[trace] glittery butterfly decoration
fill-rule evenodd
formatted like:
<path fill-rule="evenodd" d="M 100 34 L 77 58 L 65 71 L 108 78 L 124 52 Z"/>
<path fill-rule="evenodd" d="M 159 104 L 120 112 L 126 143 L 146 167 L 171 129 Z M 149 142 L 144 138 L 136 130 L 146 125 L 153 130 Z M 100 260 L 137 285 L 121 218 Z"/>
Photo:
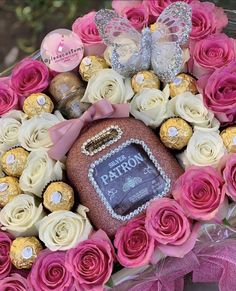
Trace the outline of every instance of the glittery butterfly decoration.
<path fill-rule="evenodd" d="M 96 13 L 95 20 L 99 33 L 103 39 L 105 44 L 110 47 L 112 52 L 110 58 L 112 68 L 124 76 L 131 76 L 142 70 L 147 70 L 151 67 L 163 82 L 171 82 L 181 70 L 184 61 L 182 47 L 188 40 L 192 25 L 191 18 L 192 14 L 191 7 L 187 4 L 183 2 L 175 2 L 166 8 L 161 14 L 154 25 L 154 30 L 152 33 L 149 27 L 143 29 L 141 33 L 132 26 L 127 19 L 120 16 L 113 10 L 103 9 Z"/>

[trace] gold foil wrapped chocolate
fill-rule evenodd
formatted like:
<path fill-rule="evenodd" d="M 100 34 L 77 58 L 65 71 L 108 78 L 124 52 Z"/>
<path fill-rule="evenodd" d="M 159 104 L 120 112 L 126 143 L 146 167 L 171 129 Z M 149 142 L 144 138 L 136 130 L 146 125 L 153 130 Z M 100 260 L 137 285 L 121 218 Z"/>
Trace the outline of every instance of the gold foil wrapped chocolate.
<path fill-rule="evenodd" d="M 15 177 L 20 177 L 25 167 L 29 153 L 24 149 L 20 147 L 16 147 L 18 148 L 11 149 L 4 153 L 2 157 L 1 158 L 2 169 L 7 175 Z"/>
<path fill-rule="evenodd" d="M 96 56 L 86 56 L 81 62 L 79 68 L 79 72 L 81 76 L 84 81 L 88 82 L 92 75 L 99 70 L 104 69 L 109 67 L 104 58 Z"/>
<path fill-rule="evenodd" d="M 10 250 L 10 257 L 13 264 L 17 269 L 30 269 L 32 266 L 39 253 L 43 248 L 41 244 L 37 238 L 35 237 L 17 237 L 12 243 Z"/>
<path fill-rule="evenodd" d="M 160 130 L 160 138 L 164 145 L 169 148 L 171 149 L 180 150 L 184 148 L 188 143 L 193 133 L 192 127 L 184 120 L 180 118 L 170 118 L 161 125 Z"/>
<path fill-rule="evenodd" d="M 84 94 L 85 90 L 84 88 L 80 88 L 74 93 L 72 93 L 67 96 L 67 97 L 57 104 L 57 107 L 66 118 L 71 119 L 80 117 L 83 113 L 85 111 L 89 108 L 90 104 L 82 102 L 81 101 L 82 98 Z"/>
<path fill-rule="evenodd" d="M 61 210 L 71 210 L 74 204 L 74 193 L 73 188 L 69 185 L 63 182 L 51 182 L 47 187 L 43 194 L 43 204 L 45 208 L 52 212 L 54 211 Z"/>
<path fill-rule="evenodd" d="M 25 99 L 23 106 L 23 110 L 30 118 L 34 116 L 39 115 L 44 112 L 49 113 L 50 113 L 53 111 L 54 107 L 54 105 L 52 101 L 46 94 L 40 93 L 35 93 L 33 94 L 32 94 Z"/>
<path fill-rule="evenodd" d="M 177 75 L 174 81 L 169 84 L 170 88 L 170 94 L 171 98 L 183 93 L 189 91 L 195 95 L 199 92 L 198 91 L 196 85 L 196 81 L 193 77 L 183 73 Z"/>
<path fill-rule="evenodd" d="M 149 26 L 151 32 L 153 33 L 156 29 L 156 23 L 154 23 Z"/>
<path fill-rule="evenodd" d="M 228 152 L 236 152 L 236 126 L 230 126 L 222 131 L 220 135 L 223 140 L 225 146 Z"/>
<path fill-rule="evenodd" d="M 82 81 L 80 80 L 78 76 L 71 72 L 64 72 L 66 73 L 61 73 L 55 76 L 51 82 L 49 87 L 49 91 L 52 96 L 54 101 L 57 103 L 64 99 L 67 95 L 77 91 L 80 88 L 84 86 Z"/>
<path fill-rule="evenodd" d="M 89 105 L 82 103 L 81 100 L 83 96 L 85 91 L 84 84 L 74 73 L 70 72 L 61 73 L 54 77 L 50 85 L 49 90 L 52 95 L 54 100 L 56 104 L 56 109 L 60 110 L 65 117 L 70 119 L 71 118 L 76 118 L 80 117 L 83 112 L 89 107 Z"/>
<path fill-rule="evenodd" d="M 21 194 L 21 190 L 19 186 L 19 182 L 17 178 L 8 176 L 0 178 L 0 208 L 4 207 L 7 203 L 11 201 L 14 197 L 20 194 Z"/>
<path fill-rule="evenodd" d="M 143 88 L 151 88 L 160 89 L 160 81 L 158 77 L 151 71 L 141 71 L 132 77 L 131 82 L 132 87 L 135 92 L 136 93 L 140 92 Z"/>

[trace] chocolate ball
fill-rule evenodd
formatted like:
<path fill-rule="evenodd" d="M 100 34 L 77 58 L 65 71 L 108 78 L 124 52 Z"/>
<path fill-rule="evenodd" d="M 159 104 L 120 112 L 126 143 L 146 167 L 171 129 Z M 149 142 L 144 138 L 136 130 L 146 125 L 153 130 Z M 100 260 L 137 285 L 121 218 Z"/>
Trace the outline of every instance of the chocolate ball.
<path fill-rule="evenodd" d="M 54 101 L 57 103 L 68 96 L 70 94 L 74 92 L 80 88 L 83 87 L 83 83 L 74 73 L 70 72 L 64 72 L 66 73 L 61 73 L 55 76 L 51 82 L 49 88 L 49 92 L 50 92 L 52 96 Z"/>

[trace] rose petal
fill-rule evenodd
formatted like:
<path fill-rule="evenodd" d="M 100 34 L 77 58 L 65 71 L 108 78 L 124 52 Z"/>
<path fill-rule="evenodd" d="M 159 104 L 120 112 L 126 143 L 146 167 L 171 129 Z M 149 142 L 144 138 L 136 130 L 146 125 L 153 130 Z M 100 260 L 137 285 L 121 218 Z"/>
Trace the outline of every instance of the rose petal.
<path fill-rule="evenodd" d="M 188 252 L 192 250 L 196 242 L 197 237 L 201 226 L 199 223 L 195 223 L 195 224 L 189 237 L 186 241 L 186 242 L 179 246 L 171 245 L 158 245 L 157 248 L 163 253 L 168 256 L 179 257 L 181 258 L 185 256 Z"/>

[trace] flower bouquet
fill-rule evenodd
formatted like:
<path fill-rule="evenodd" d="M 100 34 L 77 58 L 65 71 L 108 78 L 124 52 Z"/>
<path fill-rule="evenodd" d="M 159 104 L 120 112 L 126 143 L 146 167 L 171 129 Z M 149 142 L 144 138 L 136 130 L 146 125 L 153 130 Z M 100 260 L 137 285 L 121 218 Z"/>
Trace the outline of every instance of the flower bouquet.
<path fill-rule="evenodd" d="M 0 290 L 70 291 L 79 290 L 160 290 L 165 291 L 184 290 L 184 277 L 193 282 L 217 283 L 221 291 L 236 290 L 235 268 L 236 262 L 235 218 L 236 210 L 236 46 L 235 40 L 223 32 L 229 21 L 223 9 L 209 2 L 201 2 L 197 0 L 175 1 L 142 0 L 132 1 L 112 0 L 112 8 L 89 13 L 75 20 L 71 30 L 58 29 L 48 34 L 43 41 L 37 58 L 27 58 L 18 63 L 8 76 L 0 77 L 0 160 Z"/>

